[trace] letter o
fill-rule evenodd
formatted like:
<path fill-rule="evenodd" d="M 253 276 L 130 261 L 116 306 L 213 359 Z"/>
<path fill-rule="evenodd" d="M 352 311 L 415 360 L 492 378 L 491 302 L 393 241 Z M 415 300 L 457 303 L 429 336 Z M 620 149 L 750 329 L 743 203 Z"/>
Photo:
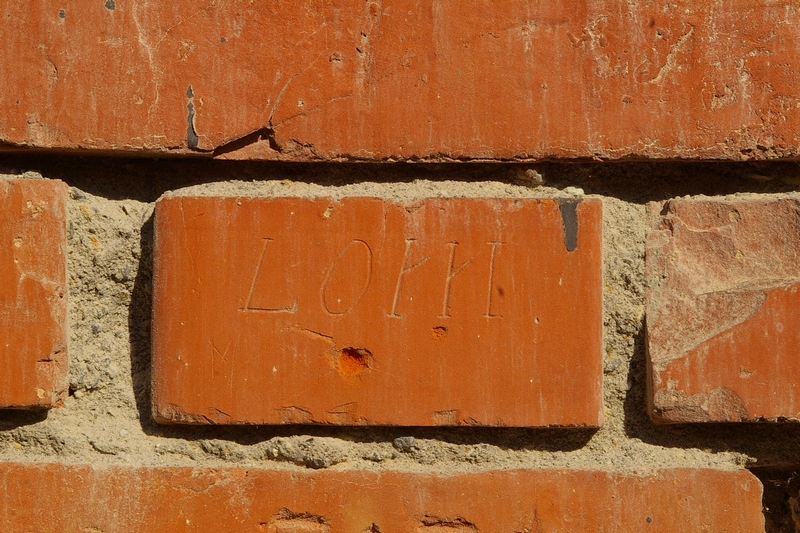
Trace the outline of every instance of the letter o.
<path fill-rule="evenodd" d="M 334 315 L 343 315 L 355 307 L 365 295 L 371 283 L 373 251 L 365 241 L 358 239 L 353 239 L 340 253 L 328 269 L 321 288 L 322 304 L 324 310 L 328 313 Z M 347 268 L 338 268 L 343 265 Z"/>

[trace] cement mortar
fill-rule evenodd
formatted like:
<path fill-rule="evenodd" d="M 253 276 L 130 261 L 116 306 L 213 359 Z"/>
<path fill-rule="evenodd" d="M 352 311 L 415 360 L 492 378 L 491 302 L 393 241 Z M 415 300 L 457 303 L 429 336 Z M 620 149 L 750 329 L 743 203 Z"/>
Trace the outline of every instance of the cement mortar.
<path fill-rule="evenodd" d="M 0 414 L 0 461 L 51 461 L 108 464 L 218 466 L 231 465 L 270 468 L 350 468 L 428 471 L 469 471 L 514 468 L 587 468 L 644 473 L 656 468 L 699 467 L 734 469 L 744 466 L 782 466 L 800 464 L 800 425 L 747 425 L 655 426 L 645 413 L 644 296 L 644 247 L 646 202 L 684 194 L 791 195 L 800 174 L 792 164 L 688 167 L 673 163 L 612 165 L 543 164 L 538 166 L 453 164 L 421 167 L 394 165 L 222 165 L 185 161 L 139 161 L 18 158 L 5 163 L 5 172 L 35 169 L 46 177 L 63 179 L 72 186 L 69 199 L 68 264 L 69 268 L 70 394 L 62 407 L 46 412 L 4 412 Z M 162 193 L 291 196 L 374 196 L 404 199 L 438 196 L 537 197 L 594 196 L 604 203 L 604 354 L 605 426 L 598 430 L 453 427 L 426 428 L 299 426 L 227 427 L 160 426 L 150 421 L 149 366 L 153 201 Z"/>

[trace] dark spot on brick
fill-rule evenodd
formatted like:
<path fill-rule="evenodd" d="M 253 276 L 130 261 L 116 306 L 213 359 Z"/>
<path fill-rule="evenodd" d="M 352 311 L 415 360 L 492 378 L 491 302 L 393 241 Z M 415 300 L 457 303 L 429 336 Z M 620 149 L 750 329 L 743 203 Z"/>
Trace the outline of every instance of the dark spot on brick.
<path fill-rule="evenodd" d="M 196 132 L 194 124 L 195 116 L 195 107 L 193 101 L 193 90 L 191 85 L 189 85 L 187 91 L 187 95 L 189 99 L 187 106 L 188 114 L 187 119 L 188 123 L 187 128 L 187 144 L 189 148 L 197 148 L 199 144 L 199 138 Z"/>
<path fill-rule="evenodd" d="M 572 252 L 577 248 L 578 238 L 578 226 L 577 207 L 581 200 L 565 199 L 559 199 L 559 207 L 562 219 L 562 223 L 564 230 L 564 241 L 567 251 Z"/>
<path fill-rule="evenodd" d="M 188 113 L 187 140 L 187 144 L 189 148 L 197 148 L 199 143 L 199 139 L 194 127 L 194 123 L 195 111 L 194 107 L 193 102 L 190 101 L 187 105 Z"/>

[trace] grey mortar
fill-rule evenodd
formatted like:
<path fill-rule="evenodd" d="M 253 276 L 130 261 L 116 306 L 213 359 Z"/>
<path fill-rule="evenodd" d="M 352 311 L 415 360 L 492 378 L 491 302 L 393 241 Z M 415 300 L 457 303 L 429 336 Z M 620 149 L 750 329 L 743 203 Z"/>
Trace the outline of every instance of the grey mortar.
<path fill-rule="evenodd" d="M 793 167 L 699 167 L 695 174 L 678 164 L 638 164 L 616 165 L 544 164 L 536 166 L 548 185 L 535 187 L 518 179 L 520 165 L 430 165 L 426 166 L 364 165 L 220 165 L 185 161 L 125 162 L 117 160 L 36 160 L 22 158 L 13 162 L 16 168 L 33 168 L 50 178 L 60 178 L 72 185 L 68 206 L 70 395 L 62 407 L 46 412 L 4 412 L 0 418 L 0 460 L 139 465 L 240 466 L 262 468 L 392 469 L 423 472 L 468 471 L 516 468 L 596 468 L 640 474 L 662 467 L 735 469 L 747 465 L 800 464 L 800 428 L 796 426 L 734 426 L 666 427 L 652 425 L 645 412 L 644 321 L 644 268 L 645 202 L 695 192 L 741 195 L 769 193 L 788 196 L 796 185 Z M 579 186 L 604 203 L 604 356 L 605 426 L 598 430 L 494 428 L 378 428 L 314 426 L 230 427 L 157 426 L 149 419 L 149 331 L 153 200 L 161 194 L 227 194 L 237 196 L 373 196 L 403 199 L 437 196 L 542 197 L 580 197 Z M 399 448 L 392 443 L 399 437 L 413 437 L 414 445 Z"/>

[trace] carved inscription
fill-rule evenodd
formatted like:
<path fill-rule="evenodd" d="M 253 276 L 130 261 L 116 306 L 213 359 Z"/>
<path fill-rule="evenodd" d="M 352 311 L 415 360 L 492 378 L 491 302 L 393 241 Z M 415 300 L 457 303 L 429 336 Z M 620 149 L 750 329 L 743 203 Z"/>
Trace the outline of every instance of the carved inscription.
<path fill-rule="evenodd" d="M 521 427 L 596 426 L 602 422 L 602 202 L 590 198 L 574 206 L 581 233 L 574 237 L 571 207 L 565 224 L 560 200 L 525 198 L 428 198 L 402 203 L 383 198 L 207 197 L 168 196 L 158 202 L 155 221 L 157 253 L 154 264 L 153 401 L 157 420 L 196 423 L 309 424 L 416 426 L 492 425 Z M 425 533 L 470 528 L 452 509 L 424 523 Z M 403 528 L 413 532 L 415 523 Z"/>
<path fill-rule="evenodd" d="M 459 266 L 455 267 L 455 259 L 456 249 L 459 243 L 457 241 L 453 241 L 447 244 L 450 248 L 449 261 L 449 267 L 445 282 L 442 311 L 439 317 L 444 318 L 450 317 L 449 308 L 449 304 L 452 279 L 466 266 L 471 262 L 470 258 L 461 263 Z"/>
<path fill-rule="evenodd" d="M 251 305 L 254 292 L 258 281 L 261 275 L 261 271 L 264 264 L 268 246 L 274 239 L 270 238 L 264 238 L 263 246 L 252 280 L 244 307 L 239 311 L 249 311 L 275 313 L 275 312 L 296 313 L 297 311 L 298 300 L 296 298 L 293 303 L 287 306 L 271 307 L 255 307 Z"/>
<path fill-rule="evenodd" d="M 321 287 L 322 301 L 322 306 L 326 313 L 333 315 L 342 315 L 349 311 L 359 303 L 366 293 L 371 283 L 373 251 L 365 241 L 358 239 L 353 239 L 339 254 L 333 263 L 329 267 Z M 341 295 L 332 295 L 333 290 L 328 289 L 335 285 L 348 285 L 356 275 L 359 268 L 364 270 L 367 275 L 363 275 L 362 286 L 354 298 L 348 299 L 344 293 L 353 291 L 339 291 Z M 331 284 L 332 279 L 339 283 Z"/>
<path fill-rule="evenodd" d="M 420 266 L 430 258 L 430 256 L 426 256 L 415 263 L 410 264 L 411 247 L 416 240 L 410 238 L 405 240 L 405 252 L 403 264 L 397 277 L 397 281 L 392 303 L 391 311 L 387 316 L 398 318 L 402 317 L 397 310 L 404 277 L 410 271 Z"/>
<path fill-rule="evenodd" d="M 490 318 L 499 318 L 500 316 L 492 313 L 492 297 L 494 286 L 494 279 L 495 263 L 497 252 L 497 247 L 504 243 L 497 241 L 492 241 L 486 244 L 492 245 L 490 258 L 487 294 L 487 301 L 486 312 L 483 317 Z"/>
<path fill-rule="evenodd" d="M 363 239 L 352 239 L 327 266 L 325 276 L 320 287 L 320 304 L 323 311 L 331 316 L 343 315 L 354 309 L 362 300 L 370 287 L 373 276 L 374 253 L 370 245 Z M 263 273 L 269 260 L 268 247 L 275 239 L 268 237 L 262 239 L 262 247 L 243 306 L 238 310 L 245 312 L 282 313 L 297 314 L 299 302 L 298 298 L 289 299 L 285 305 L 273 306 L 254 305 L 253 300 L 257 285 L 263 281 Z M 406 238 L 404 257 L 397 275 L 391 301 L 387 302 L 388 318 L 402 318 L 400 304 L 406 277 L 413 274 L 416 269 L 433 258 L 429 255 L 414 257 L 415 238 Z M 446 273 L 442 280 L 441 307 L 439 318 L 451 318 L 450 304 L 453 279 L 473 263 L 473 257 L 457 259 L 459 242 L 454 240 L 445 244 L 444 248 L 447 264 Z M 488 268 L 486 300 L 484 318 L 503 318 L 493 312 L 493 294 L 495 290 L 494 280 L 499 247 L 505 243 L 498 241 L 489 241 Z M 268 281 L 273 284 L 283 281 L 276 279 Z"/>

